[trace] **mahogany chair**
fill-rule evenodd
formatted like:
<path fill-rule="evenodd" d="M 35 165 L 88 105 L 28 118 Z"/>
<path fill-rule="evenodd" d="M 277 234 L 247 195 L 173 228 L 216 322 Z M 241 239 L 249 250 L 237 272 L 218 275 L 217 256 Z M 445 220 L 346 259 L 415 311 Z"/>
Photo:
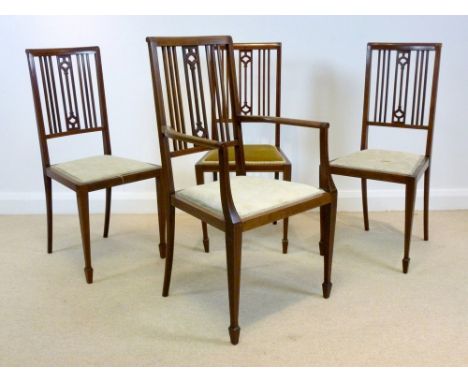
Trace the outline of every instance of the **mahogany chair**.
<path fill-rule="evenodd" d="M 367 47 L 367 56 L 361 143 L 361 151 L 335 159 L 329 164 L 332 174 L 361 178 L 363 212 L 365 231 L 369 230 L 367 195 L 367 179 L 405 184 L 405 205 L 404 256 L 402 262 L 403 272 L 407 274 L 410 260 L 409 253 L 416 194 L 417 182 L 424 172 L 424 241 L 429 239 L 428 217 L 429 213 L 429 190 L 431 157 L 441 51 L 441 44 L 435 43 L 369 43 Z M 369 126 L 378 126 L 396 128 L 421 130 L 426 132 L 426 146 L 424 154 L 385 150 L 368 149 L 368 134 Z"/>
<path fill-rule="evenodd" d="M 105 219 L 103 236 L 108 238 L 110 219 L 112 187 L 142 180 L 156 178 L 160 239 L 159 249 L 161 258 L 165 256 L 165 218 L 162 206 L 163 194 L 161 183 L 161 166 L 118 157 L 111 155 L 111 148 L 100 52 L 99 47 L 81 47 L 76 48 L 42 49 L 30 49 L 26 50 L 30 73 L 41 154 L 46 198 L 47 220 L 47 251 L 52 254 L 52 179 L 76 192 L 85 264 L 84 270 L 87 283 L 93 283 L 93 269 L 91 263 L 89 206 L 88 192 L 106 189 Z M 93 132 L 102 134 L 104 155 L 88 157 L 66 162 L 50 164 L 48 140 Z"/>
<path fill-rule="evenodd" d="M 225 232 L 230 316 L 229 334 L 232 344 L 238 344 L 240 329 L 238 322 L 240 285 L 242 233 L 246 231 L 320 206 L 321 237 L 320 252 L 324 257 L 324 269 L 323 296 L 328 299 L 331 289 L 331 270 L 336 214 L 336 202 L 337 194 L 329 170 L 328 145 L 328 123 L 263 116 L 241 116 L 237 91 L 233 46 L 231 36 L 207 36 L 203 37 L 147 37 L 149 49 L 159 138 L 165 180 L 170 200 L 167 225 L 167 251 L 163 292 L 164 297 L 168 296 L 173 262 L 175 221 L 175 207 Z M 246 176 L 245 156 L 242 135 L 242 125 L 247 122 L 292 125 L 315 129 L 320 132 L 320 188 L 288 181 Z M 172 158 L 214 149 L 218 151 L 220 181 L 200 184 L 176 191 L 174 186 Z M 230 177 L 229 147 L 234 147 L 236 171 L 236 177 Z M 227 60 L 226 82 L 222 81 L 223 77 L 223 49 Z M 217 137 L 210 137 L 210 131 L 218 131 Z M 233 116 L 229 121 L 225 117 L 228 112 Z M 169 121 L 175 124 L 169 127 Z"/>
<path fill-rule="evenodd" d="M 280 42 L 272 43 L 234 43 L 233 47 L 236 70 L 238 74 L 237 83 L 241 115 L 281 116 L 281 67 L 282 47 Z M 245 162 L 246 172 L 273 172 L 275 179 L 279 179 L 279 174 L 282 173 L 282 179 L 290 182 L 292 166 L 289 160 L 280 147 L 281 137 L 281 124 L 276 122 L 274 133 L 274 144 L 244 144 Z M 219 167 L 217 150 L 210 150 L 196 163 L 195 168 L 197 184 L 204 184 L 204 172 L 213 172 L 213 179 L 216 180 Z M 284 219 L 282 247 L 283 253 L 287 253 L 288 241 L 288 219 Z M 206 222 L 202 222 L 203 236 L 203 241 L 205 252 L 209 252 L 209 240 Z M 235 171 L 234 149 L 231 147 L 228 152 L 230 165 L 230 171 Z M 226 69 L 225 50 L 221 51 L 223 56 L 222 64 L 224 64 L 223 77 Z M 217 132 L 214 130 L 210 133 L 215 137 Z"/>

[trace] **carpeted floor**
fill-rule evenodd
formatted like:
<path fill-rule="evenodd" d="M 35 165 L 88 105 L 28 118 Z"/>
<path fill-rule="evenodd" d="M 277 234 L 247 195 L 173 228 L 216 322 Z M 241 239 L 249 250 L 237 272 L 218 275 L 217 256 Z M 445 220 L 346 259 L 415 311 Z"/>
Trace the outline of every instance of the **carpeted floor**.
<path fill-rule="evenodd" d="M 201 228 L 198 221 L 184 214 L 176 216 L 176 242 L 171 295 L 167 298 L 161 297 L 164 262 L 157 253 L 157 218 L 151 215 L 113 215 L 111 223 L 111 236 L 102 240 L 103 216 L 92 216 L 92 245 L 95 284 L 86 286 L 77 216 L 56 216 L 54 253 L 48 256 L 45 251 L 45 216 L 0 216 L 0 365 L 148 365 L 157 366 L 180 365 L 309 365 L 351 366 L 356 365 L 468 365 L 468 211 L 432 212 L 429 243 L 422 240 L 422 213 L 416 215 L 412 245 L 410 271 L 406 276 L 401 271 L 403 213 L 371 213 L 371 232 L 363 232 L 361 213 L 338 213 L 333 272 L 334 285 L 330 299 L 322 299 L 321 292 L 323 262 L 318 253 L 319 226 L 317 213 L 304 214 L 291 218 L 289 255 L 281 255 L 281 225 L 271 225 L 246 233 L 244 237 L 240 316 L 241 336 L 239 346 L 230 346 L 227 328 L 229 323 L 224 238 L 221 232 L 210 228 L 211 254 L 202 253 Z"/>

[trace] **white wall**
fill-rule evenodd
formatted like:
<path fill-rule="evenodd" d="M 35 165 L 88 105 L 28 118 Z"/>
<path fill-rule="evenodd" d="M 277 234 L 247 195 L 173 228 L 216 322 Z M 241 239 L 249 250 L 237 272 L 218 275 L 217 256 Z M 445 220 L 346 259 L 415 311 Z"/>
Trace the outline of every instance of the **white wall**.
<path fill-rule="evenodd" d="M 24 48 L 34 48 L 100 45 L 102 55 L 113 151 L 116 155 L 160 163 L 153 104 L 146 36 L 229 34 L 238 42 L 255 41 L 281 41 L 283 45 L 283 93 L 282 108 L 284 116 L 330 121 L 331 125 L 330 152 L 332 158 L 359 149 L 366 43 L 370 41 L 397 42 L 443 42 L 443 47 L 434 146 L 431 204 L 434 209 L 468 209 L 468 17 L 169 17 L 0 17 L 0 172 L 0 214 L 41 213 L 45 210 L 39 150 L 28 71 Z M 318 156 L 309 147 L 317 148 L 317 136 L 312 132 L 293 127 L 284 127 L 283 145 L 293 164 L 293 181 L 317 184 Z M 147 212 L 155 210 L 154 184 L 149 181 L 115 188 L 113 208 L 115 212 Z M 375 130 L 370 141 L 374 146 L 422 152 L 422 139 L 413 133 L 388 130 Z M 402 186 L 386 183 L 370 182 L 370 209 L 404 209 Z M 52 149 L 52 162 L 100 152 L 99 138 L 78 141 L 71 140 Z M 340 209 L 360 210 L 360 183 L 357 179 L 336 177 Z M 175 168 L 177 187 L 194 183 L 193 164 L 199 156 L 177 159 Z M 75 212 L 74 194 L 55 183 L 55 212 Z M 265 141 L 272 137 L 266 126 L 254 132 L 245 132 L 246 141 Z M 91 210 L 102 211 L 103 192 L 97 192 Z"/>

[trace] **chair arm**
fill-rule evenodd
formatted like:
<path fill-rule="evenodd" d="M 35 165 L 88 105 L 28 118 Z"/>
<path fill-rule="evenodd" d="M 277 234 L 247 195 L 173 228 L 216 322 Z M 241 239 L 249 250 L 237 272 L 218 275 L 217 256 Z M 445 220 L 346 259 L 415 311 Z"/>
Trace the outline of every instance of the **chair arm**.
<path fill-rule="evenodd" d="M 168 126 L 162 126 L 162 132 L 166 137 L 179 140 L 212 149 L 218 149 L 220 181 L 220 190 L 223 213 L 226 220 L 233 224 L 239 223 L 240 219 L 233 202 L 230 184 L 228 151 L 228 147 L 234 146 L 238 143 L 237 141 L 219 142 L 214 140 L 192 136 L 187 134 L 181 133 Z"/>
<path fill-rule="evenodd" d="M 240 121 L 248 123 L 250 122 L 257 123 L 272 123 L 276 124 L 297 126 L 309 128 L 315 128 L 320 130 L 320 175 L 319 179 L 321 188 L 328 192 L 337 192 L 331 174 L 329 163 L 328 136 L 329 123 L 323 122 L 277 117 L 265 116 L 239 116 Z"/>
<path fill-rule="evenodd" d="M 255 123 L 269 123 L 289 125 L 304 127 L 312 128 L 325 129 L 329 128 L 329 123 L 325 122 L 312 121 L 306 120 L 285 118 L 281 117 L 263 116 L 239 116 L 240 122 Z"/>
<path fill-rule="evenodd" d="M 162 134 L 169 138 L 178 140 L 213 149 L 218 149 L 223 145 L 220 142 L 213 140 L 194 136 L 178 132 L 169 126 L 162 126 Z"/>

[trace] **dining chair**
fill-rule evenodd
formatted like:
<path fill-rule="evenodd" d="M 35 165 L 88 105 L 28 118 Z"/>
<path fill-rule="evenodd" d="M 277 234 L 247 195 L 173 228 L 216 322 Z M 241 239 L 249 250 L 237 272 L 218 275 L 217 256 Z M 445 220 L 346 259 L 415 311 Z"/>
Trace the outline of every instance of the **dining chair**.
<path fill-rule="evenodd" d="M 329 171 L 328 144 L 328 123 L 264 116 L 245 116 L 241 114 L 237 91 L 233 44 L 230 36 L 203 36 L 199 37 L 147 37 L 149 49 L 159 141 L 169 206 L 167 213 L 167 252 L 162 296 L 168 297 L 173 261 L 175 225 L 175 208 L 179 209 L 209 224 L 225 233 L 230 318 L 229 335 L 232 344 L 238 344 L 240 329 L 238 320 L 239 310 L 242 236 L 244 232 L 320 206 L 320 252 L 324 257 L 324 280 L 322 287 L 324 297 L 328 298 L 332 287 L 331 272 L 335 225 L 337 193 Z M 306 184 L 246 175 L 245 155 L 242 134 L 243 123 L 266 123 L 299 126 L 320 131 L 320 184 L 318 188 Z M 175 190 L 172 165 L 172 160 L 177 157 L 217 149 L 219 160 L 219 180 Z M 229 147 L 234 147 L 236 176 L 230 177 Z M 225 73 L 226 83 L 223 79 L 223 49 L 226 53 L 227 69 Z M 215 137 L 209 135 L 215 128 L 217 132 Z M 231 120 L 225 117 L 230 112 Z"/>
<path fill-rule="evenodd" d="M 265 43 L 233 43 L 234 59 L 238 76 L 237 81 L 241 115 L 281 116 L 281 77 L 282 45 L 278 42 L 269 42 Z M 290 182 L 292 165 L 280 146 L 281 142 L 281 124 L 277 122 L 274 126 L 274 144 L 244 144 L 245 162 L 246 172 L 273 172 L 275 179 L 279 179 L 279 174 L 282 173 L 282 179 Z M 197 184 L 203 184 L 205 172 L 213 172 L 213 179 L 216 180 L 219 169 L 218 150 L 210 150 L 196 163 L 195 168 Z M 283 232 L 282 247 L 283 253 L 287 253 L 288 243 L 288 219 L 283 220 Z M 202 221 L 203 243 L 205 252 L 209 252 L 209 237 L 206 223 Z M 233 146 L 228 151 L 230 166 L 230 171 L 235 171 L 235 158 Z M 226 65 L 225 50 L 222 50 L 223 79 L 225 82 Z M 214 130 L 210 133 L 215 137 L 217 132 Z M 228 119 L 231 119 L 231 115 L 227 115 Z"/>
<path fill-rule="evenodd" d="M 84 270 L 87 283 L 93 283 L 93 271 L 91 259 L 89 205 L 89 192 L 105 189 L 106 193 L 104 232 L 103 236 L 108 238 L 110 219 L 112 187 L 142 180 L 155 178 L 158 198 L 158 211 L 160 238 L 159 248 L 161 257 L 165 257 L 165 210 L 162 206 L 163 194 L 161 166 L 119 157 L 112 156 L 100 52 L 99 47 L 78 47 L 80 48 L 26 49 L 31 81 L 41 156 L 46 199 L 47 221 L 47 252 L 52 253 L 53 224 L 52 201 L 52 179 L 76 192 L 85 264 Z M 75 160 L 52 164 L 49 155 L 49 140 L 73 136 L 86 133 L 100 133 L 102 137 L 104 155 L 86 157 Z"/>
<path fill-rule="evenodd" d="M 367 179 L 403 184 L 405 188 L 405 212 L 403 272 L 407 274 L 410 260 L 409 254 L 415 204 L 417 182 L 424 172 L 424 241 L 429 239 L 429 193 L 431 161 L 441 50 L 441 43 L 368 43 L 367 54 L 361 140 L 361 150 L 357 152 L 332 160 L 330 166 L 332 174 L 361 178 L 362 199 L 365 231 L 369 230 L 367 194 Z M 368 148 L 369 126 L 422 130 L 426 133 L 425 154 Z"/>

